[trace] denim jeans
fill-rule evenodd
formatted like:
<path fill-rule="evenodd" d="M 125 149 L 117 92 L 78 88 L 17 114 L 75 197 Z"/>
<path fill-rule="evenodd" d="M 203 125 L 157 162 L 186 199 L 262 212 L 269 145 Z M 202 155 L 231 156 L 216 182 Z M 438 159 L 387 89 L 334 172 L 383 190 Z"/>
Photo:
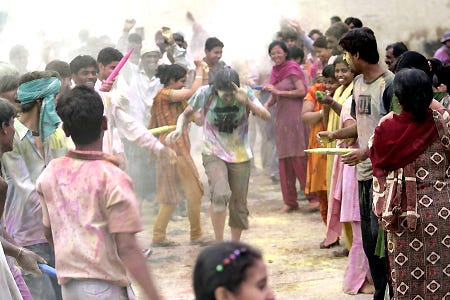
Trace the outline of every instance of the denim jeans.
<path fill-rule="evenodd" d="M 379 228 L 378 224 L 378 220 L 372 209 L 372 179 L 358 182 L 358 186 L 360 210 L 361 224 L 362 238 L 364 251 L 368 259 L 371 274 L 375 287 L 374 300 L 383 300 L 385 295 L 385 290 L 388 283 L 388 273 L 387 258 L 381 258 L 375 255 L 375 250 Z"/>
<path fill-rule="evenodd" d="M 62 300 L 61 288 L 57 282 L 57 279 L 46 274 L 38 275 L 27 272 L 23 272 L 23 278 L 29 289 L 31 293 L 34 300 L 54 300 L 52 299 Z M 55 256 L 53 251 L 48 243 L 44 243 L 24 247 L 34 252 L 44 258 L 50 266 L 55 267 Z"/>
<path fill-rule="evenodd" d="M 85 280 L 72 280 L 66 284 L 62 285 L 62 293 L 64 297 L 64 300 L 130 300 L 135 299 L 133 293 L 127 292 L 127 288 L 118 286 L 110 282 L 94 279 L 87 279 Z"/>

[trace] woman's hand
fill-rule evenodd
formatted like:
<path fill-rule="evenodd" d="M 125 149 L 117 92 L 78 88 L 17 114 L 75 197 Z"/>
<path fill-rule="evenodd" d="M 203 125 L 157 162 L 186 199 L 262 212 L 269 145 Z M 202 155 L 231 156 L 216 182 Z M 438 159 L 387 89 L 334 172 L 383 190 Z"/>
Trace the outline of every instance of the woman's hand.
<path fill-rule="evenodd" d="M 325 144 L 333 142 L 335 139 L 333 133 L 334 132 L 326 131 L 322 131 L 318 133 L 317 133 L 316 137 L 318 141 L 321 145 L 325 145 Z"/>
<path fill-rule="evenodd" d="M 262 90 L 265 91 L 271 92 L 274 95 L 278 95 L 278 91 L 273 85 L 269 84 L 265 85 L 264 85 Z"/>
<path fill-rule="evenodd" d="M 241 103 L 246 105 L 248 100 L 248 93 L 247 89 L 246 89 L 242 87 L 239 88 L 233 81 L 232 84 L 232 85 L 235 91 L 235 98 Z"/>
<path fill-rule="evenodd" d="M 171 132 L 166 136 L 165 141 L 168 145 L 173 144 L 182 136 L 182 130 L 175 129 L 175 130 Z"/>

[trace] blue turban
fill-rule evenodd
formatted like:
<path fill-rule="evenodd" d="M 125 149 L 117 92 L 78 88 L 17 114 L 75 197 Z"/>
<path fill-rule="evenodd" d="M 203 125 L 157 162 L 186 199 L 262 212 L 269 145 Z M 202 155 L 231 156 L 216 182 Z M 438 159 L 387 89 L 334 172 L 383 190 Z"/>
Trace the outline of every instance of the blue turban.
<path fill-rule="evenodd" d="M 46 77 L 27 82 L 20 85 L 17 92 L 18 99 L 22 105 L 34 102 L 38 99 L 43 99 L 40 113 L 39 130 L 42 142 L 47 137 L 54 133 L 61 121 L 56 112 L 54 98 L 55 94 L 59 92 L 61 84 L 60 80 L 55 77 Z"/>

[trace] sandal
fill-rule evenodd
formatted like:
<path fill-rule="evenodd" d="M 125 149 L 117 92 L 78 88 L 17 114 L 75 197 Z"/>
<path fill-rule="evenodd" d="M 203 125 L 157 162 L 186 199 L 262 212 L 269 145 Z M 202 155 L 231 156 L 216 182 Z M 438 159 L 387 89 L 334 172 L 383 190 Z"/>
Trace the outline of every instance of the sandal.
<path fill-rule="evenodd" d="M 325 243 L 326 239 L 324 239 L 319 245 L 320 249 L 329 249 L 333 247 L 339 246 L 340 245 L 339 240 L 338 238 L 335 242 L 334 242 L 328 245 L 325 245 Z"/>
<path fill-rule="evenodd" d="M 190 241 L 190 245 L 207 246 L 212 244 L 215 243 L 215 240 L 210 239 L 206 237 L 200 237 L 200 238 L 193 240 Z"/>

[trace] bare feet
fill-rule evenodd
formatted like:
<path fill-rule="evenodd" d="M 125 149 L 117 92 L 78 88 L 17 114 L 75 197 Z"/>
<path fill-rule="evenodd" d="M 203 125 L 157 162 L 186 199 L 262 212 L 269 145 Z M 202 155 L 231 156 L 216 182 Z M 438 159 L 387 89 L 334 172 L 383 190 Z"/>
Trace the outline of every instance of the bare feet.
<path fill-rule="evenodd" d="M 369 283 L 366 281 L 361 288 L 360 287 L 359 293 L 366 294 L 373 294 L 375 292 L 375 288 L 373 284 Z"/>
<path fill-rule="evenodd" d="M 284 205 L 282 209 L 279 211 L 283 213 L 288 213 L 298 210 L 298 207 L 293 207 L 286 205 Z"/>

